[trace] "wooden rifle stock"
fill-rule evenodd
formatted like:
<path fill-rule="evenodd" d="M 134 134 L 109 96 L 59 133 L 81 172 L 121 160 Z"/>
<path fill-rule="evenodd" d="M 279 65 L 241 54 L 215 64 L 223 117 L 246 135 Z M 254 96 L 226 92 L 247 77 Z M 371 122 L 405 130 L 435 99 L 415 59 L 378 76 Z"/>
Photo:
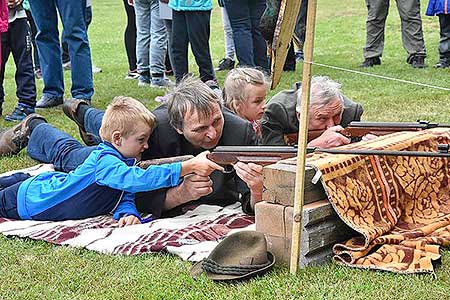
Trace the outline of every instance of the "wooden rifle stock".
<path fill-rule="evenodd" d="M 290 146 L 218 146 L 209 154 L 206 156 L 211 160 L 220 165 L 225 166 L 234 164 L 239 161 L 246 163 L 255 163 L 264 166 L 276 163 L 277 161 L 297 156 L 297 148 Z"/>
<path fill-rule="evenodd" d="M 372 134 L 378 136 L 404 131 L 417 131 L 439 127 L 450 127 L 450 124 L 440 124 L 422 120 L 418 120 L 417 122 L 370 122 L 352 121 L 339 133 L 349 138 L 360 138 L 368 134 Z M 287 145 L 295 145 L 298 139 L 298 133 L 292 133 L 290 134 L 284 134 L 284 140 Z M 308 142 L 318 137 L 323 134 L 325 130 L 308 130 Z"/>

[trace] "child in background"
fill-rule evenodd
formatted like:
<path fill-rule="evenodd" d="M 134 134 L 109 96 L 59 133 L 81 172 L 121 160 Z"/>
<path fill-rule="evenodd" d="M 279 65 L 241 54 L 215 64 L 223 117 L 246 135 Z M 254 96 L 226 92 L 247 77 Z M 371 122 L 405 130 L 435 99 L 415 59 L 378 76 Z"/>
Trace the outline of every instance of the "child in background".
<path fill-rule="evenodd" d="M 8 6 L 9 22 L 8 31 L 2 34 L 2 65 L 0 71 L 0 115 L 1 113 L 5 95 L 4 93 L 3 84 L 6 64 L 10 53 L 13 55 L 16 66 L 16 72 L 15 76 L 16 82 L 16 94 L 18 98 L 18 105 L 11 114 L 5 117 L 5 121 L 21 121 L 28 115 L 34 113 L 36 101 L 36 90 L 31 52 L 30 32 L 28 26 L 26 13 L 22 6 L 22 0 L 8 0 Z"/>
<path fill-rule="evenodd" d="M 437 68 L 450 68 L 450 11 L 450 1 L 446 0 L 430 0 L 426 11 L 426 15 L 431 16 L 437 15 L 439 19 L 440 29 L 440 37 L 438 51 L 439 49 L 439 62 L 434 66 Z"/>
<path fill-rule="evenodd" d="M 267 94 L 267 83 L 263 72 L 253 68 L 237 68 L 232 70 L 228 73 L 224 83 L 223 93 L 224 105 L 242 118 L 251 122 L 258 138 L 261 138 L 260 121 L 266 107 L 265 99 Z"/>
<path fill-rule="evenodd" d="M 73 219 L 79 219 L 112 213 L 115 220 L 119 220 L 119 226 L 137 224 L 141 222 L 140 216 L 136 209 L 134 201 L 134 193 L 179 185 L 181 177 L 193 172 L 202 176 L 207 176 L 216 169 L 223 170 L 220 166 L 208 160 L 205 152 L 187 161 L 163 165 L 151 166 L 144 170 L 135 165 L 144 150 L 148 148 L 147 142 L 152 131 L 156 125 L 155 117 L 143 104 L 134 99 L 126 97 L 116 97 L 105 112 L 100 130 L 100 134 L 103 141 L 87 158 L 80 166 L 70 173 L 56 172 L 48 172 L 31 177 L 27 174 L 17 173 L 10 176 L 0 178 L 0 217 L 18 219 L 49 220 L 53 221 Z M 46 121 L 37 115 L 33 115 L 28 118 L 32 121 Z"/>

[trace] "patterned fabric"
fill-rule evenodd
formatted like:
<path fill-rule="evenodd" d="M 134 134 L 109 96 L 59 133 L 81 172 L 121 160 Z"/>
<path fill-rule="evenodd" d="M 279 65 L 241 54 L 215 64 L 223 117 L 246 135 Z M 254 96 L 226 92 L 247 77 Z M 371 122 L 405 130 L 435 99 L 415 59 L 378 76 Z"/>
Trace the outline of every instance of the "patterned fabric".
<path fill-rule="evenodd" d="M 334 260 L 338 263 L 354 267 L 384 270 L 402 273 L 434 273 L 433 263 L 441 258 L 439 251 L 440 246 L 448 247 L 450 243 L 450 171 L 448 158 L 414 157 L 372 156 L 315 154 L 307 158 L 307 163 L 312 164 L 322 172 L 322 182 L 334 208 L 343 221 L 361 235 L 353 238 L 343 244 L 336 244 L 333 250 L 335 255 Z M 342 148 L 355 149 L 367 149 L 423 151 L 437 151 L 437 144 L 450 144 L 450 129 L 437 128 L 418 132 L 404 132 L 383 136 L 371 141 L 353 144 Z"/>

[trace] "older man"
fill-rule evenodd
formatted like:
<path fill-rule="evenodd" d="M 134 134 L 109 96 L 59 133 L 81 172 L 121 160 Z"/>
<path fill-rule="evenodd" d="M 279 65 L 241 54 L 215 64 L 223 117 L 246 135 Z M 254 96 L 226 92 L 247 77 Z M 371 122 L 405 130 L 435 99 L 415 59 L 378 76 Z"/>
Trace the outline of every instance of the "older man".
<path fill-rule="evenodd" d="M 352 121 L 359 121 L 364 110 L 361 105 L 350 100 L 341 94 L 340 84 L 325 76 L 312 77 L 311 86 L 310 106 L 308 123 L 309 135 L 309 141 L 308 146 L 312 146 L 326 148 L 349 144 L 350 140 L 339 132 Z M 294 90 L 282 91 L 273 97 L 268 104 L 261 122 L 262 134 L 261 144 L 266 145 L 285 145 L 292 142 L 292 136 L 297 136 L 299 129 L 301 83 L 295 83 Z"/>
<path fill-rule="evenodd" d="M 149 149 L 143 152 L 142 159 L 150 159 L 200 153 L 206 149 L 211 149 L 219 145 L 256 145 L 256 138 L 250 123 L 241 119 L 222 107 L 220 99 L 205 83 L 192 78 L 185 78 L 175 89 L 168 104 L 159 107 L 154 111 L 158 124 L 149 139 Z M 262 167 L 254 164 L 238 163 L 234 165 L 235 172 L 227 173 L 214 172 L 208 178 L 196 175 L 186 176 L 178 187 L 136 194 L 136 203 L 139 210 L 159 216 L 164 210 L 170 210 L 187 202 L 198 200 L 203 203 L 225 205 L 240 201 L 245 212 L 252 212 L 254 203 L 262 199 Z M 17 153 L 28 144 L 28 154 L 36 160 L 47 163 L 53 163 L 57 169 L 67 172 L 79 166 L 95 147 L 86 147 L 70 136 L 48 124 L 39 115 L 33 115 L 18 125 L 0 134 L 0 155 Z M 86 102 L 74 99 L 65 103 L 64 110 L 79 126 L 84 142 L 95 143 L 104 112 L 89 106 Z"/>

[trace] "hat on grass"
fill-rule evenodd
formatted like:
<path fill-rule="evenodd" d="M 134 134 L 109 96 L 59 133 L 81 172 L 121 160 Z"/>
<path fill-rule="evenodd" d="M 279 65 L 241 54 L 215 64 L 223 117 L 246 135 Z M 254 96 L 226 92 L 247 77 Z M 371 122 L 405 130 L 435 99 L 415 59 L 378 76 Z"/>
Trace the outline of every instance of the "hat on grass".
<path fill-rule="evenodd" d="M 252 231 L 240 231 L 227 237 L 218 244 L 207 258 L 202 261 L 198 262 L 192 267 L 190 272 L 191 276 L 195 278 L 203 273 L 212 280 L 222 281 L 235 280 L 241 280 L 248 279 L 255 276 L 264 274 L 272 269 L 275 262 L 275 258 L 272 253 L 267 251 L 267 243 L 263 233 Z"/>

